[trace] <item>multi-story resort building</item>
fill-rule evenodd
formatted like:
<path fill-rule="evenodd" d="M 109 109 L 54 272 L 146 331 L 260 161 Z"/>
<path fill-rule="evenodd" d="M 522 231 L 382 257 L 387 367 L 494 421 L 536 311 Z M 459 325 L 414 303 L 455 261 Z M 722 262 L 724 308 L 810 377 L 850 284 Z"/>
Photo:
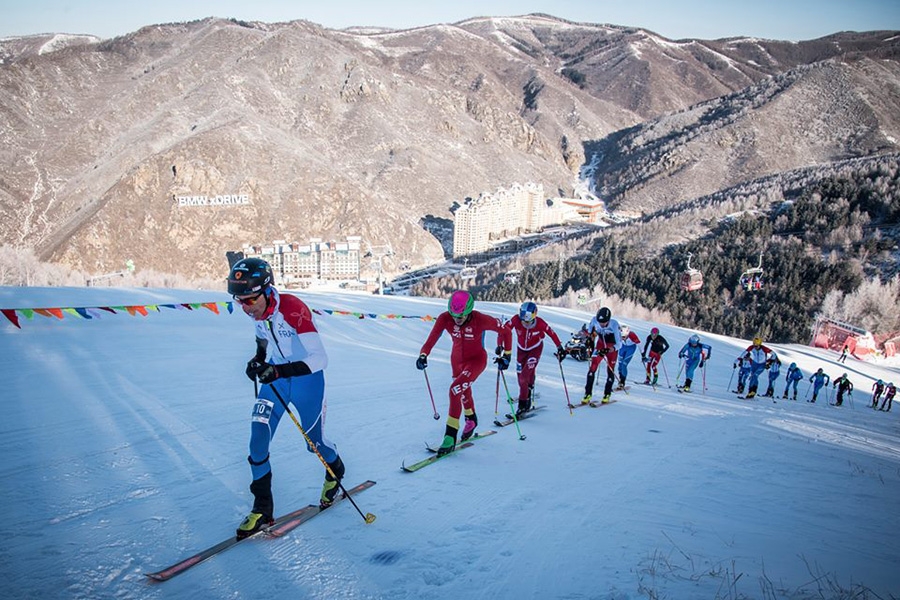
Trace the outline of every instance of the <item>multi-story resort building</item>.
<path fill-rule="evenodd" d="M 361 236 L 348 236 L 344 242 L 331 241 L 325 242 L 318 238 L 313 238 L 304 244 L 294 242 L 290 243 L 280 240 L 265 246 L 246 245 L 243 249 L 244 256 L 260 257 L 269 262 L 280 282 L 287 284 L 295 281 L 316 279 L 331 280 L 358 280 L 360 275 L 360 258 Z"/>
<path fill-rule="evenodd" d="M 547 199 L 544 195 L 543 185 L 528 183 L 524 185 L 516 184 L 507 189 L 501 188 L 493 193 L 481 193 L 476 199 L 468 198 L 455 212 L 453 254 L 455 258 L 479 256 L 497 249 L 499 242 L 527 233 L 537 232 L 549 226 L 576 220 L 585 220 L 577 208 L 562 199 Z"/>

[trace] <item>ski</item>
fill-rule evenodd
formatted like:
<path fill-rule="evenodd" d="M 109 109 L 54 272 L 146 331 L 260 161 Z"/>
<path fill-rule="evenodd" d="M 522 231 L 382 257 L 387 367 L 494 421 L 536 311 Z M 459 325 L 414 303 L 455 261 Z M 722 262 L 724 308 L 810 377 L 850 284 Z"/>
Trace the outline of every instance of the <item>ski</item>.
<path fill-rule="evenodd" d="M 573 409 L 575 409 L 589 405 L 589 403 L 582 403 L 580 402 L 576 404 L 570 404 L 569 403 L 568 408 Z"/>
<path fill-rule="evenodd" d="M 456 445 L 455 449 L 451 452 L 443 455 L 433 454 L 427 458 L 419 461 L 410 465 L 405 465 L 405 461 L 401 466 L 401 470 L 405 472 L 415 472 L 437 461 L 453 455 L 463 449 L 470 447 L 474 445 L 470 440 Z"/>
<path fill-rule="evenodd" d="M 635 384 L 644 385 L 648 386 L 653 388 L 654 391 L 656 391 L 658 386 L 656 385 L 658 384 L 649 383 L 642 381 L 633 380 Z"/>
<path fill-rule="evenodd" d="M 497 433 L 497 432 L 493 430 L 489 430 L 483 433 L 477 433 L 472 436 L 466 440 L 463 441 L 463 443 L 472 442 Z M 427 450 L 432 453 L 437 453 L 438 449 L 437 447 L 433 447 L 427 443 L 425 445 Z"/>
<path fill-rule="evenodd" d="M 617 400 L 609 400 L 611 401 L 605 403 L 601 402 L 590 402 L 589 405 L 590 407 L 595 408 L 603 406 L 607 406 L 617 402 Z"/>
<path fill-rule="evenodd" d="M 505 416 L 505 420 L 502 421 L 498 418 L 494 420 L 494 425 L 498 427 L 504 427 L 514 423 L 513 414 L 508 412 Z M 547 407 L 544 405 L 534 407 L 516 420 L 521 421 L 533 417 L 540 410 L 541 410 Z"/>
<path fill-rule="evenodd" d="M 217 544 L 195 554 L 159 571 L 145 574 L 148 578 L 159 582 L 166 581 L 244 541 L 258 537 L 280 537 L 327 509 L 320 509 L 318 505 L 309 505 L 276 518 L 274 524 L 244 538 L 231 537 Z M 374 481 L 368 480 L 348 490 L 349 495 L 354 495 L 374 485 Z M 337 497 L 332 505 L 336 504 L 346 496 L 342 494 Z"/>

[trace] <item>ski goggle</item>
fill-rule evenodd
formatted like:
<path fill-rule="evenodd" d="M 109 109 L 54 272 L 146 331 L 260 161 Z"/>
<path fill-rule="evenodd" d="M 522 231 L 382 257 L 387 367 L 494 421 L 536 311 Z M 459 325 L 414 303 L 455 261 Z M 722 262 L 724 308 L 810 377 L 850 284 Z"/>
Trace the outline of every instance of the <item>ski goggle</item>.
<path fill-rule="evenodd" d="M 233 299 L 242 305 L 247 306 L 251 306 L 257 302 L 259 298 L 263 295 L 263 291 L 261 291 L 253 296 L 249 296 L 243 297 L 233 296 Z"/>

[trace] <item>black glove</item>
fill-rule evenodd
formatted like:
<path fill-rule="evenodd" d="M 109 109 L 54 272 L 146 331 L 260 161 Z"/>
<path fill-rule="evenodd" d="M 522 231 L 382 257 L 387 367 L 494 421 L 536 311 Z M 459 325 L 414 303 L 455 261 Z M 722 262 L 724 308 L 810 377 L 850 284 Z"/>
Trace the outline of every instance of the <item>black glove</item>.
<path fill-rule="evenodd" d="M 423 370 L 427 368 L 427 354 L 424 353 L 419 355 L 416 362 L 416 366 L 418 370 Z"/>
<path fill-rule="evenodd" d="M 648 362 L 648 361 L 647 357 L 643 354 L 641 356 L 642 363 L 647 364 Z"/>
<path fill-rule="evenodd" d="M 566 353 L 565 348 L 561 345 L 560 344 L 557 348 L 556 357 L 557 357 L 559 362 L 561 362 L 565 359 Z"/>
<path fill-rule="evenodd" d="M 255 357 L 248 362 L 245 371 L 247 377 L 253 381 L 257 380 L 256 379 L 257 373 L 262 365 L 262 362 Z"/>
<path fill-rule="evenodd" d="M 495 349 L 495 355 L 497 356 L 501 356 L 503 353 L 504 349 L 502 345 L 497 345 Z"/>
<path fill-rule="evenodd" d="M 276 381 L 281 375 L 277 366 L 266 363 L 263 363 L 256 373 L 258 381 L 263 384 L 269 384 Z"/>
<path fill-rule="evenodd" d="M 706 360 L 701 359 L 698 366 L 702 369 L 704 367 L 705 361 Z"/>
<path fill-rule="evenodd" d="M 279 377 L 278 371 L 273 365 L 253 359 L 247 363 L 246 374 L 250 379 L 255 381 L 258 380 L 263 384 L 270 383 Z"/>
<path fill-rule="evenodd" d="M 493 360 L 498 365 L 498 369 L 502 371 L 507 370 L 510 364 L 511 356 L 511 352 L 506 352 L 501 356 L 499 356 Z"/>
<path fill-rule="evenodd" d="M 605 347 L 597 349 L 596 354 L 601 357 L 606 356 L 609 351 L 609 349 Z"/>

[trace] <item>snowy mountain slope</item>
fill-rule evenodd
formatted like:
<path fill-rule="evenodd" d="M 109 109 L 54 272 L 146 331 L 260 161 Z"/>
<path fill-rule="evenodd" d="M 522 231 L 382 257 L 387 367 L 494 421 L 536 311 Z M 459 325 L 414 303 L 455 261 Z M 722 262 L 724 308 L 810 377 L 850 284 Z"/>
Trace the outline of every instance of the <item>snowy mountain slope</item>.
<path fill-rule="evenodd" d="M 0 428 L 0 506 L 5 514 L 0 570 L 11 597 L 120 598 L 451 598 L 767 598 L 898 597 L 900 589 L 897 499 L 900 488 L 899 406 L 888 414 L 865 408 L 874 377 L 900 382 L 898 369 L 854 361 L 837 366 L 834 355 L 801 346 L 777 347 L 784 361 L 796 361 L 807 375 L 820 366 L 835 377 L 846 371 L 858 388 L 850 406 L 777 400 L 740 401 L 727 391 L 732 361 L 746 341 L 702 335 L 714 347 L 703 395 L 635 385 L 612 406 L 568 412 L 559 368 L 548 352 L 539 366 L 538 388 L 547 411 L 522 423 L 523 442 L 512 427 L 416 474 L 401 473 L 400 463 L 427 456 L 422 442 L 439 440 L 445 419 L 449 340 L 442 338 L 431 358 L 428 372 L 441 420 L 435 422 L 423 377 L 413 362 L 432 324 L 419 319 L 388 319 L 386 315 L 438 315 L 443 300 L 327 293 L 303 293 L 311 307 L 325 311 L 358 311 L 378 318 L 323 313 L 316 318 L 329 352 L 327 436 L 337 442 L 348 466 L 347 485 L 371 478 L 379 483 L 356 499 L 363 510 L 378 515 L 370 526 L 345 502 L 281 539 L 247 542 L 164 584 L 150 584 L 144 575 L 227 537 L 251 505 L 246 457 L 253 387 L 242 371 L 253 350 L 252 323 L 241 313 L 161 309 L 145 317 L 105 313 L 98 319 L 33 317 L 18 329 L 4 320 L 0 335 L 9 411 Z M 0 289 L 0 308 L 142 304 L 229 300 L 220 292 L 101 289 Z M 283 512 L 317 500 L 323 473 L 289 420 L 284 420 L 273 443 L 275 510 Z M 494 415 L 496 372 L 489 368 L 476 385 L 476 403 L 484 430 Z M 546 308 L 540 312 L 564 339 L 590 316 L 576 311 Z M 679 368 L 675 355 L 690 332 L 661 326 L 673 347 L 664 364 L 672 384 Z M 563 362 L 570 397 L 582 394 L 586 363 Z M 479 309 L 510 317 L 515 306 L 484 303 Z M 643 340 L 651 325 L 623 318 Z M 631 363 L 632 380 L 639 376 L 639 358 Z"/>

